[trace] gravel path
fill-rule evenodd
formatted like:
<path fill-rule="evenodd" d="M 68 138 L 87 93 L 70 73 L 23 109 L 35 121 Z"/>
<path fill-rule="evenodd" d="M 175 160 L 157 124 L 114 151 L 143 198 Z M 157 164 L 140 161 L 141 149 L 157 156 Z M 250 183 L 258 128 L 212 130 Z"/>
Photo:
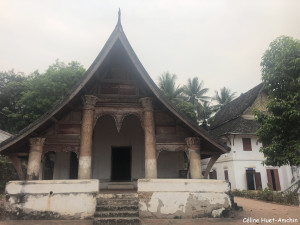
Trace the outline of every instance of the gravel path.
<path fill-rule="evenodd" d="M 235 201 L 238 205 L 243 207 L 244 211 L 236 212 L 235 218 L 212 218 L 190 219 L 174 219 L 170 220 L 156 219 L 143 219 L 142 221 L 143 225 L 197 225 L 201 224 L 202 225 L 222 224 L 226 225 L 259 224 L 282 225 L 280 224 L 299 225 L 300 223 L 300 207 L 292 206 L 287 206 L 270 203 L 249 199 L 235 197 Z M 49 220 L 47 221 L 0 221 L 0 225 L 92 225 L 92 221 L 79 221 L 75 220 L 71 221 L 59 221 Z"/>

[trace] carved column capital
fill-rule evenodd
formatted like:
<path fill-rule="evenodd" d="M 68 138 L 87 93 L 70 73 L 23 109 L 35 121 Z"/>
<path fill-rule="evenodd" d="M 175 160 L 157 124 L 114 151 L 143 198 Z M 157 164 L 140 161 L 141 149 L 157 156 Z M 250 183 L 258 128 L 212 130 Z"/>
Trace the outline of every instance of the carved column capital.
<path fill-rule="evenodd" d="M 200 149 L 200 138 L 198 137 L 189 137 L 185 139 L 186 143 L 189 149 L 190 148 L 194 150 L 196 150 Z"/>
<path fill-rule="evenodd" d="M 90 95 L 84 95 L 82 98 L 83 104 L 83 108 L 86 109 L 94 109 L 94 107 L 98 99 L 96 96 Z"/>
<path fill-rule="evenodd" d="M 143 97 L 145 98 L 141 98 L 140 101 L 142 105 L 142 106 L 144 109 L 144 111 L 153 111 L 153 109 L 152 98 L 148 97 Z"/>
<path fill-rule="evenodd" d="M 29 139 L 30 145 L 31 146 L 43 146 L 45 142 L 45 138 L 37 137 L 33 137 L 35 138 L 31 138 Z"/>

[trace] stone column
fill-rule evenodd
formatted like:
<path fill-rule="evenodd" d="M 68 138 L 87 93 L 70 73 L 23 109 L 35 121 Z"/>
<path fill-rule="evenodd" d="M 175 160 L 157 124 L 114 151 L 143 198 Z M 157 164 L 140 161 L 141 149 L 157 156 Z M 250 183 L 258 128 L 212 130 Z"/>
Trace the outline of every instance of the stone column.
<path fill-rule="evenodd" d="M 146 98 L 139 99 L 144 109 L 143 117 L 143 121 L 145 140 L 145 178 L 157 178 L 157 168 L 156 147 L 156 143 L 155 130 L 154 117 L 153 112 L 152 99 L 148 97 L 144 97 Z"/>
<path fill-rule="evenodd" d="M 198 137 L 189 137 L 185 139 L 185 140 L 187 144 L 189 153 L 190 168 L 191 178 L 194 179 L 201 179 L 202 177 L 201 161 L 200 152 L 200 138 Z"/>
<path fill-rule="evenodd" d="M 45 138 L 37 137 L 35 138 L 31 138 L 29 139 L 30 143 L 30 149 L 28 162 L 27 171 L 27 180 L 37 180 L 39 176 L 39 172 L 41 163 L 41 158 L 43 150 L 43 146 L 45 141 Z"/>
<path fill-rule="evenodd" d="M 83 98 L 83 113 L 82 120 L 81 133 L 80 152 L 78 170 L 78 179 L 90 179 L 91 177 L 91 166 L 92 146 L 92 136 L 93 132 L 94 114 L 94 108 L 95 104 L 97 101 L 97 97 L 90 95 L 85 95 Z"/>

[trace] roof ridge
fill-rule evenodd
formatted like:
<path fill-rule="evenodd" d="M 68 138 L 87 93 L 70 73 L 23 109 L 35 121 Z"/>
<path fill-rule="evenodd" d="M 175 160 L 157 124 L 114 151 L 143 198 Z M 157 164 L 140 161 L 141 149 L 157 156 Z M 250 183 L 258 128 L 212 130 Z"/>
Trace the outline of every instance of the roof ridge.
<path fill-rule="evenodd" d="M 219 112 L 216 113 L 215 119 L 214 121 L 218 121 L 218 116 L 222 114 L 224 114 L 224 112 L 229 111 L 233 108 L 237 111 L 233 113 L 232 117 L 228 118 L 223 121 L 220 118 L 220 123 L 216 122 L 216 124 L 212 123 L 211 127 L 211 131 L 212 130 L 218 127 L 223 124 L 232 120 L 239 117 L 240 116 L 251 106 L 259 94 L 263 90 L 264 86 L 264 84 L 262 83 L 260 83 L 246 92 L 241 94 L 241 95 L 232 101 L 227 104 L 222 108 L 221 108 Z M 248 96 L 250 96 L 250 99 L 248 99 L 248 103 L 246 100 L 247 105 L 246 103 L 244 106 L 241 104 L 239 104 L 240 108 L 239 110 L 239 107 L 234 107 L 235 103 L 236 104 L 244 98 Z M 256 96 L 255 98 L 253 97 L 251 99 L 251 93 L 253 93 L 253 91 L 255 95 L 253 96 Z M 226 115 L 223 115 L 223 119 L 225 116 Z M 244 104 L 245 101 L 243 101 Z"/>

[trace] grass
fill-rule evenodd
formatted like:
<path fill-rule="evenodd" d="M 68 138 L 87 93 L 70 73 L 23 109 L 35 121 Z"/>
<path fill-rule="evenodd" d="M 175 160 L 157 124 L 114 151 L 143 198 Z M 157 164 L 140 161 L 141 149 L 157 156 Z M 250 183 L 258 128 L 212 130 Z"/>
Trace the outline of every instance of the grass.
<path fill-rule="evenodd" d="M 273 191 L 269 188 L 264 188 L 266 189 L 254 190 L 239 190 L 237 189 L 232 191 L 233 195 L 239 197 L 243 197 L 253 199 L 262 200 L 264 201 L 277 203 L 287 205 L 294 205 L 299 206 L 299 197 L 297 193 L 289 192 L 283 193 L 285 192 L 279 192 Z"/>

